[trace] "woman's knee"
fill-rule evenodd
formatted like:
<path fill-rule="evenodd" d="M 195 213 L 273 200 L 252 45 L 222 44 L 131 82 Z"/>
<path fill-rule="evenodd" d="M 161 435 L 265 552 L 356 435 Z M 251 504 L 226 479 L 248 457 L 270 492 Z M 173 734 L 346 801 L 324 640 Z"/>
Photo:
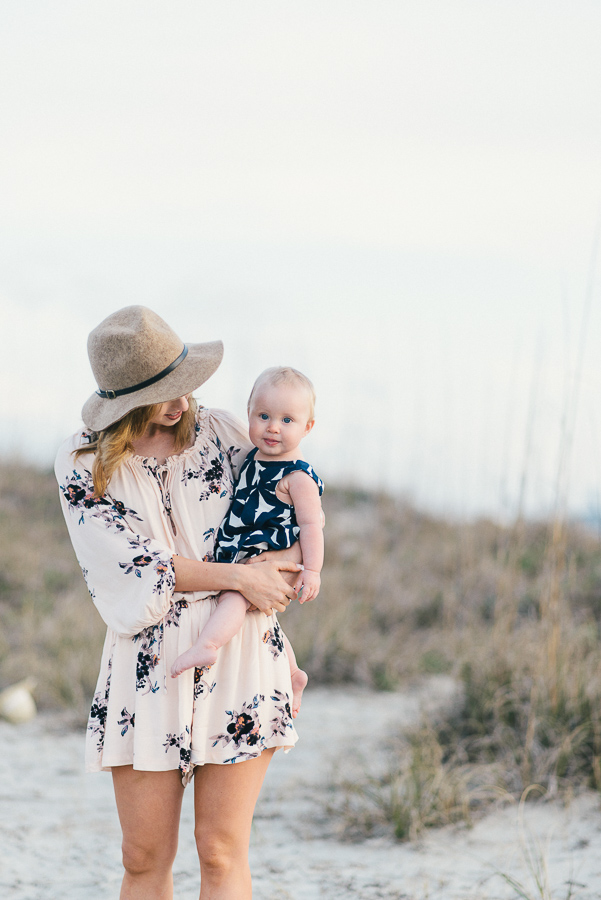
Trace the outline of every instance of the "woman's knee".
<path fill-rule="evenodd" d="M 177 852 L 177 840 L 173 840 L 165 835 L 160 844 L 148 843 L 124 839 L 122 845 L 123 866 L 130 875 L 137 876 L 152 872 L 168 871 L 172 866 Z"/>
<path fill-rule="evenodd" d="M 201 869 L 216 874 L 221 873 L 225 875 L 235 867 L 239 866 L 241 861 L 248 860 L 248 845 L 243 845 L 232 836 L 209 833 L 204 830 L 197 830 L 195 835 L 197 848 Z"/>

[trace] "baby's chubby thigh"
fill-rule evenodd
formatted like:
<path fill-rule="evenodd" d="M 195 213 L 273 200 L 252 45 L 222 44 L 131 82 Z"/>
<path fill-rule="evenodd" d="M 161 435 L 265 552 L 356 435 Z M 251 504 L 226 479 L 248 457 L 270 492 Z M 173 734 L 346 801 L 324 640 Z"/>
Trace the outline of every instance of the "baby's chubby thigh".
<path fill-rule="evenodd" d="M 219 606 L 220 594 L 215 594 L 208 597 L 193 601 L 187 601 L 187 608 L 182 613 L 176 630 L 169 627 L 165 628 L 165 639 L 168 632 L 178 632 L 174 636 L 179 650 L 178 655 L 196 641 Z"/>
<path fill-rule="evenodd" d="M 246 613 L 251 607 L 249 601 L 238 591 L 227 590 L 221 592 L 218 598 L 218 604 L 211 616 L 205 630 L 211 626 L 217 620 L 221 621 L 225 627 L 229 627 L 233 632 L 242 626 Z"/>

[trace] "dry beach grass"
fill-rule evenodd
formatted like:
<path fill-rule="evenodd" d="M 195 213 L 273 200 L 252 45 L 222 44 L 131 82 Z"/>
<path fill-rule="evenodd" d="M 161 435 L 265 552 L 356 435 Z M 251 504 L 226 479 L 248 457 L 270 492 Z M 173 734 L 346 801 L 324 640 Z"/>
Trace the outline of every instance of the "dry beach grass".
<path fill-rule="evenodd" d="M 598 647 L 601 618 L 601 545 L 597 535 L 578 526 L 520 522 L 509 528 L 485 520 L 458 524 L 421 513 L 402 501 L 352 490 L 329 490 L 326 495 L 327 553 L 322 592 L 316 603 L 291 608 L 282 619 L 301 662 L 314 684 L 363 686 L 389 692 L 425 675 L 447 674 L 460 686 L 454 701 L 412 730 L 400 732 L 393 717 L 383 725 L 389 748 L 376 762 L 338 780 L 328 799 L 342 835 L 353 839 L 388 833 L 401 840 L 418 835 L 425 827 L 470 818 L 489 801 L 507 795 L 516 800 L 534 782 L 549 797 L 569 795 L 583 787 L 601 789 L 601 658 Z M 62 522 L 52 475 L 17 463 L 0 465 L 0 534 L 4 550 L 0 589 L 0 688 L 31 674 L 37 679 L 36 698 L 41 708 L 71 710 L 78 720 L 84 719 L 95 681 L 104 628 L 89 599 Z"/>

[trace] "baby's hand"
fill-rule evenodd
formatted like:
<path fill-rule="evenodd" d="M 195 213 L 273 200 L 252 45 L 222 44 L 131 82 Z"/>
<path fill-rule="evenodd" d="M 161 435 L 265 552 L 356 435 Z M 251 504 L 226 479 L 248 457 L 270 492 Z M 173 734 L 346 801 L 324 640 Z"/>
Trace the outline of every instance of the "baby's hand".
<path fill-rule="evenodd" d="M 321 581 L 319 573 L 305 568 L 300 574 L 294 586 L 299 602 L 302 603 L 315 599 L 319 593 Z"/>

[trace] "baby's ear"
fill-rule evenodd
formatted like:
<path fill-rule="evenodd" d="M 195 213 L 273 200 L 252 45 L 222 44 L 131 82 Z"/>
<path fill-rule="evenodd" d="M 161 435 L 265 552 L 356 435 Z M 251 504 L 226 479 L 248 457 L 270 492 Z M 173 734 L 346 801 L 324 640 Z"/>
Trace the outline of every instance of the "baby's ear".
<path fill-rule="evenodd" d="M 305 430 L 305 436 L 308 435 L 313 428 L 315 421 L 314 419 L 308 421 Z"/>

